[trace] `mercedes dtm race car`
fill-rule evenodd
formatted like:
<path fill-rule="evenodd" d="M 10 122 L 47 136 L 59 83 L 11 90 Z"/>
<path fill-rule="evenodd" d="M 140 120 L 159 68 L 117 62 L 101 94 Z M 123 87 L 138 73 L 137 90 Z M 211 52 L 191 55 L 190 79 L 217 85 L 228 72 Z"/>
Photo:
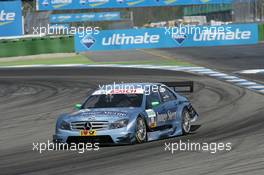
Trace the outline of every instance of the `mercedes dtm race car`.
<path fill-rule="evenodd" d="M 171 82 L 169 83 L 142 83 L 136 84 L 132 83 L 115 85 L 106 85 L 107 88 L 101 88 L 97 90 L 85 100 L 83 104 L 77 104 L 75 107 L 79 110 L 71 114 L 63 114 L 57 119 L 56 128 L 56 132 L 52 140 L 57 143 L 77 143 L 84 142 L 114 144 L 126 144 L 139 143 L 156 140 L 163 138 L 167 138 L 189 133 L 191 129 L 191 123 L 197 119 L 198 115 L 187 98 L 182 96 L 177 93 L 176 88 L 186 86 L 193 90 L 193 82 Z M 115 88 L 120 86 L 130 88 Z"/>

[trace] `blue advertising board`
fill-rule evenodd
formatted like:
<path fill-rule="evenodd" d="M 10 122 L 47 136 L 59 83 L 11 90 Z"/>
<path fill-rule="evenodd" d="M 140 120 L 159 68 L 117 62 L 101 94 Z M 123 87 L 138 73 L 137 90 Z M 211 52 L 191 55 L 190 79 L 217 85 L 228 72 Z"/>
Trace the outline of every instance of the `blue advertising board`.
<path fill-rule="evenodd" d="M 234 0 L 37 0 L 36 6 L 37 4 L 37 10 L 59 10 L 80 9 L 85 9 L 104 8 L 123 8 L 144 7 L 165 6 L 187 5 L 211 4 L 230 3 Z"/>
<path fill-rule="evenodd" d="M 49 19 L 50 23 L 66 23 L 77 22 L 94 21 L 114 21 L 121 20 L 120 16 L 120 12 L 100 12 L 96 13 L 88 13 L 70 14 L 56 14 L 50 15 Z"/>
<path fill-rule="evenodd" d="M 68 28 L 71 26 L 68 24 L 52 24 L 51 23 L 50 28 Z"/>
<path fill-rule="evenodd" d="M 196 26 L 187 32 L 184 30 L 185 32 L 179 30 L 179 27 L 175 28 L 154 28 L 138 29 L 116 30 L 108 30 L 102 31 L 98 34 L 90 34 L 85 36 L 76 34 L 75 37 L 75 52 L 92 51 L 98 51 L 119 50 L 134 49 L 157 48 L 187 47 L 204 46 L 215 46 L 232 45 L 255 44 L 258 42 L 258 29 L 257 24 L 230 24 L 232 25 L 216 26 Z"/>
<path fill-rule="evenodd" d="M 22 18 L 21 1 L 15 0 L 17 1 L 0 1 L 0 36 L 18 36 L 23 34 Z"/>

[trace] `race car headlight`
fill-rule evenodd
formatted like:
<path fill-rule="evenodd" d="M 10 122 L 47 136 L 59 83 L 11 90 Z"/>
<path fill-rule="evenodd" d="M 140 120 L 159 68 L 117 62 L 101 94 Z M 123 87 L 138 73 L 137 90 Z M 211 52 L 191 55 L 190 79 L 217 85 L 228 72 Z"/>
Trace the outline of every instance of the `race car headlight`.
<path fill-rule="evenodd" d="M 114 129 L 126 127 L 128 124 L 128 119 L 124 119 L 116 121 L 112 123 L 111 122 L 110 129 Z"/>
<path fill-rule="evenodd" d="M 71 130 L 70 124 L 67 122 L 63 120 L 60 125 L 60 129 L 67 130 Z"/>

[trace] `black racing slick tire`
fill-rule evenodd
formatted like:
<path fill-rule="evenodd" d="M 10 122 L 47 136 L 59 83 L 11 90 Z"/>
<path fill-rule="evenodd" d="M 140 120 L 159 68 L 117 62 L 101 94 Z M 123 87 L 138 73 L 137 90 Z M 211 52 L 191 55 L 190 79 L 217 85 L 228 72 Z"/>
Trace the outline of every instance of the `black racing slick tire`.
<path fill-rule="evenodd" d="M 147 141 L 147 127 L 145 121 L 142 117 L 138 117 L 136 121 L 136 130 L 135 135 L 136 143 L 143 143 Z"/>
<path fill-rule="evenodd" d="M 191 132 L 191 122 L 190 115 L 187 109 L 185 108 L 182 112 L 182 125 L 181 123 L 182 127 L 182 131 L 183 135 L 185 135 Z"/>

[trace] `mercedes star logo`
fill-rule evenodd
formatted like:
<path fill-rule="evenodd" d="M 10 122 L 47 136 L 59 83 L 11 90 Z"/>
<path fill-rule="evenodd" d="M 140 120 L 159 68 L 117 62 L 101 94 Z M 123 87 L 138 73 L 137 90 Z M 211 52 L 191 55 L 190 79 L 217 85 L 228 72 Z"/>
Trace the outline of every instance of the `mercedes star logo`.
<path fill-rule="evenodd" d="M 92 129 L 92 124 L 90 122 L 86 122 L 84 126 L 85 131 L 86 130 L 88 130 Z"/>

